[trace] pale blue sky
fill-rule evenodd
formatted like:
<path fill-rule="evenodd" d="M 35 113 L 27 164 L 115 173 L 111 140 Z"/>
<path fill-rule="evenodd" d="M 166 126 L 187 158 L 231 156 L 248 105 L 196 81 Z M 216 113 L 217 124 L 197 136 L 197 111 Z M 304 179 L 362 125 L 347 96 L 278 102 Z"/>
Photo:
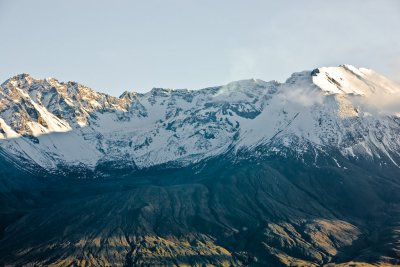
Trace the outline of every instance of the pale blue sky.
<path fill-rule="evenodd" d="M 74 0 L 63 1 L 45 0 L 40 1 L 0 0 L 0 82 L 13 75 L 26 72 L 40 78 L 53 76 L 62 81 L 74 80 L 89 86 L 96 90 L 118 96 L 125 90 L 144 92 L 156 87 L 200 89 L 204 87 L 223 84 L 230 81 L 248 78 L 283 81 L 293 72 L 324 66 L 347 64 L 372 68 L 396 80 L 400 80 L 400 1 L 394 0 L 331 0 L 323 1 L 277 0 L 273 1 L 233 0 L 166 0 L 126 1 Z"/>

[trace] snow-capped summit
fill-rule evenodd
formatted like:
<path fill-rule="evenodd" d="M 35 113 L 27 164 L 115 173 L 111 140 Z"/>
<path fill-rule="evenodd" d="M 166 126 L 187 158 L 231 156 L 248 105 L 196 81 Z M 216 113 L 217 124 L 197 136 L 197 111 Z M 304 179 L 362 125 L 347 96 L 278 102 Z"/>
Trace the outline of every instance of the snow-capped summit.
<path fill-rule="evenodd" d="M 378 74 L 372 70 L 363 68 L 358 69 L 350 65 L 343 65 L 338 67 L 320 68 L 314 73 L 313 82 L 323 90 L 330 93 L 362 95 L 381 94 L 385 94 L 400 93 L 399 85 Z"/>
<path fill-rule="evenodd" d="M 147 93 L 124 92 L 119 98 L 100 93 L 75 82 L 64 83 L 52 78 L 36 79 L 27 74 L 16 75 L 0 85 L 0 150 L 12 157 L 24 159 L 48 169 L 56 169 L 60 166 L 83 166 L 94 169 L 100 163 L 116 160 L 140 168 L 172 162 L 176 164 L 183 165 L 228 152 L 264 146 L 271 152 L 279 153 L 280 147 L 287 147 L 301 154 L 311 148 L 321 150 L 334 147 L 347 157 L 378 157 L 383 154 L 395 164 L 399 164 L 400 132 L 399 116 L 400 86 L 371 70 L 347 65 L 337 67 L 319 68 L 314 70 L 295 73 L 284 83 L 262 81 L 253 79 L 234 82 L 225 85 L 193 91 L 156 88 Z"/>

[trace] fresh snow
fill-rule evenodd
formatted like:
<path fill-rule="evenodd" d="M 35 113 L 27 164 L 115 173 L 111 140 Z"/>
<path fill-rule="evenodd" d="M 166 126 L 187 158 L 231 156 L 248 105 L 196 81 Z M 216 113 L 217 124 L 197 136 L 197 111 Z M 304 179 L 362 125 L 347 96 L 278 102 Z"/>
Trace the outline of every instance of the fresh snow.
<path fill-rule="evenodd" d="M 400 126 L 395 103 L 399 103 L 400 86 L 375 72 L 367 69 L 358 69 L 348 64 L 295 73 L 284 83 L 262 81 L 253 79 L 234 82 L 221 86 L 192 91 L 184 89 L 177 90 L 156 88 L 144 94 L 126 92 L 118 98 L 95 92 L 89 88 L 73 82 L 63 83 L 52 78 L 37 80 L 26 74 L 14 76 L 0 86 L 0 147 L 11 155 L 26 158 L 48 169 L 56 168 L 58 164 L 69 165 L 83 165 L 93 169 L 98 162 L 114 160 L 132 162 L 140 168 L 171 162 L 183 165 L 225 153 L 231 148 L 235 151 L 245 148 L 250 150 L 260 145 L 268 146 L 271 153 L 279 153 L 281 147 L 288 147 L 300 154 L 306 152 L 312 144 L 317 158 L 319 148 L 334 147 L 347 157 L 378 157 L 385 154 L 395 165 L 400 149 Z"/>

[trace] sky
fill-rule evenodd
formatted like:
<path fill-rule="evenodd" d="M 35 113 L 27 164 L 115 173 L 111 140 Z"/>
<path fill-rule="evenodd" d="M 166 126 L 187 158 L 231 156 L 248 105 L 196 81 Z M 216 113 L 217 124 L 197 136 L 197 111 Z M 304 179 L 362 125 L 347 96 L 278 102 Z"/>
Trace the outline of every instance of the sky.
<path fill-rule="evenodd" d="M 148 92 L 152 87 L 197 89 L 224 84 L 236 80 L 254 78 L 284 82 L 291 73 L 323 66 L 337 66 L 343 64 L 371 68 L 396 81 L 400 81 L 400 1 L 394 0 L 296 0 L 245 0 L 148 0 L 144 1 L 60 0 L 0 0 L 0 82 L 20 73 L 29 73 L 37 78 L 54 77 L 61 81 L 77 81 L 98 91 L 118 96 L 124 91 Z"/>

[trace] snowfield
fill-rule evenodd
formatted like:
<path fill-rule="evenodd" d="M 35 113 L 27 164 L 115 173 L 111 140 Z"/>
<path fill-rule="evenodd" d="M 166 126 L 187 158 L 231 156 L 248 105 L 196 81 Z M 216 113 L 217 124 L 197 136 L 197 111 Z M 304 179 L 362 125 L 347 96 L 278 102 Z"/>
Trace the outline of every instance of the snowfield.
<path fill-rule="evenodd" d="M 124 92 L 119 98 L 100 93 L 74 82 L 63 83 L 51 78 L 40 80 L 24 74 L 13 77 L 3 83 L 0 88 L 0 148 L 11 157 L 23 158 L 48 170 L 56 169 L 59 165 L 68 166 L 83 166 L 94 169 L 100 162 L 120 161 L 135 165 L 138 169 L 172 162 L 181 166 L 231 151 L 246 149 L 251 150 L 261 145 L 267 147 L 269 152 L 278 154 L 282 147 L 290 148 L 300 155 L 310 148 L 319 151 L 330 148 L 338 149 L 344 157 L 363 157 L 375 160 L 384 155 L 396 165 L 400 165 L 400 86 L 372 70 L 344 65 L 337 67 L 325 67 L 293 74 L 285 83 L 269 82 L 251 79 L 233 82 L 226 85 L 193 91 L 155 88 L 147 93 Z"/>

